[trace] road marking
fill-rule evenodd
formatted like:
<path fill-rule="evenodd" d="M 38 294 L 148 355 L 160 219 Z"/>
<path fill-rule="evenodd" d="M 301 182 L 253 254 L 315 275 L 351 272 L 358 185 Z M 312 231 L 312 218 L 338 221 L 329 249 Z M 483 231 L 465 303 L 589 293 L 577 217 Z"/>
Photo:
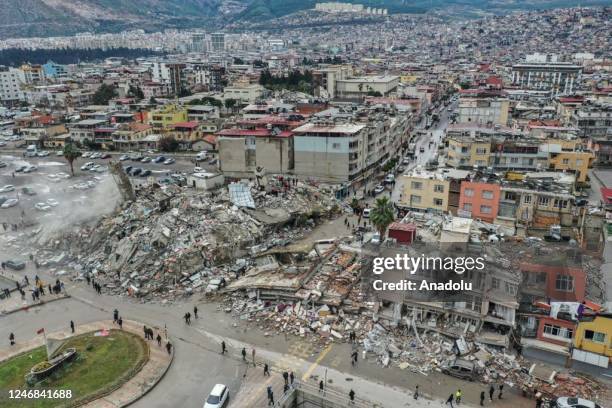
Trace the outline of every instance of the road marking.
<path fill-rule="evenodd" d="M 306 381 L 319 364 L 324 358 L 331 350 L 334 344 L 330 344 L 327 348 L 322 351 L 315 361 L 311 365 L 302 377 L 302 381 Z"/>

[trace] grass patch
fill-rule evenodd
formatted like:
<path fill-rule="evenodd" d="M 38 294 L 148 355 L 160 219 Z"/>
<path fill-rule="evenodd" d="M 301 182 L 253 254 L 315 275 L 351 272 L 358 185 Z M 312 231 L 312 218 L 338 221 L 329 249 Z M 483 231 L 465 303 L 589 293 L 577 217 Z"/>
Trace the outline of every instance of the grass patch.
<path fill-rule="evenodd" d="M 78 354 L 74 360 L 34 387 L 34 389 L 72 390 L 72 399 L 68 400 L 50 399 L 8 400 L 7 390 L 28 389 L 24 377 L 34 365 L 46 359 L 45 347 L 40 347 L 14 357 L 0 364 L 0 389 L 3 393 L 0 397 L 1 408 L 34 407 L 38 408 L 75 406 L 105 394 L 136 374 L 148 359 L 148 345 L 138 336 L 128 332 L 112 329 L 108 337 L 96 337 L 93 332 L 80 335 L 69 339 L 62 348 L 75 347 Z"/>

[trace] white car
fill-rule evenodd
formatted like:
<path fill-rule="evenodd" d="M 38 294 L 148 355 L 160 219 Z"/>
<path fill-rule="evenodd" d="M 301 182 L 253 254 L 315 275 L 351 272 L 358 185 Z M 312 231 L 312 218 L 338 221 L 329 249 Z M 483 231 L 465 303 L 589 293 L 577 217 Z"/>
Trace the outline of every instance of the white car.
<path fill-rule="evenodd" d="M 558 397 L 553 403 L 552 407 L 561 408 L 602 408 L 601 406 L 589 400 L 584 399 L 580 398 L 570 397 Z"/>
<path fill-rule="evenodd" d="M 226 385 L 220 384 L 216 384 L 213 388 L 206 401 L 203 408 L 220 408 L 224 406 L 228 400 L 229 396 L 229 391 Z"/>
<path fill-rule="evenodd" d="M 59 150 L 54 154 L 59 157 L 64 155 L 63 152 L 63 150 Z"/>
<path fill-rule="evenodd" d="M 47 211 L 51 209 L 51 207 L 45 203 L 43 202 L 39 202 L 34 205 L 34 208 L 40 211 Z"/>
<path fill-rule="evenodd" d="M 393 174 L 389 174 L 385 177 L 384 182 L 388 184 L 395 182 L 395 176 Z"/>
<path fill-rule="evenodd" d="M 371 211 L 371 209 L 369 208 L 365 208 L 362 213 L 363 218 L 369 218 Z"/>
<path fill-rule="evenodd" d="M 16 190 L 14 189 L 16 188 L 12 185 L 5 185 L 4 187 L 0 188 L 0 193 L 4 193 L 8 192 Z"/>
<path fill-rule="evenodd" d="M 38 157 L 44 157 L 49 156 L 49 152 L 47 151 L 39 151 L 37 154 Z"/>
<path fill-rule="evenodd" d="M 37 170 L 37 166 L 33 165 L 29 165 L 21 171 L 24 173 L 30 173 Z"/>
<path fill-rule="evenodd" d="M 56 174 L 57 177 L 62 179 L 66 179 L 70 178 L 70 175 L 64 172 L 60 172 Z"/>
<path fill-rule="evenodd" d="M 374 190 L 375 195 L 376 194 L 379 194 L 383 192 L 384 190 L 385 192 L 385 187 L 382 185 L 377 185 Z"/>
<path fill-rule="evenodd" d="M 51 198 L 46 200 L 46 204 L 52 207 L 55 207 L 59 205 L 59 202 L 56 200 Z"/>
<path fill-rule="evenodd" d="M 81 170 L 88 170 L 96 164 L 93 162 L 88 162 L 81 166 Z"/>
<path fill-rule="evenodd" d="M 100 159 L 102 156 L 102 154 L 97 152 L 92 154 L 91 154 L 90 158 L 93 159 Z"/>
<path fill-rule="evenodd" d="M 1 206 L 1 208 L 9 208 L 17 205 L 18 203 L 18 199 L 13 198 L 5 201 Z"/>
<path fill-rule="evenodd" d="M 103 167 L 100 165 L 95 164 L 95 165 L 90 166 L 87 170 L 92 171 L 96 171 L 96 172 Z"/>
<path fill-rule="evenodd" d="M 194 169 L 194 173 L 199 173 L 204 172 L 204 169 L 200 167 L 195 167 Z"/>
<path fill-rule="evenodd" d="M 92 154 L 92 152 L 83 152 L 81 155 L 81 157 L 86 158 L 90 158 Z"/>

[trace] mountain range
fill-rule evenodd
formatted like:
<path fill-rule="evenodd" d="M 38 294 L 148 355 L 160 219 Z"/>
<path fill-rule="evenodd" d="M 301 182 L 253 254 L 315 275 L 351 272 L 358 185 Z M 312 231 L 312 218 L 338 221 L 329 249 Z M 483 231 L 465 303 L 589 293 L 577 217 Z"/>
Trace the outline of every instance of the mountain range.
<path fill-rule="evenodd" d="M 111 32 L 137 28 L 149 31 L 167 28 L 222 27 L 224 23 L 242 21 L 264 21 L 271 18 L 276 18 L 314 7 L 318 0 L 2 0 L 3 5 L 0 9 L 0 38 L 66 35 L 87 31 L 100 32 Z M 517 10 L 528 10 L 561 7 L 599 5 L 611 5 L 609 0 L 407 0 L 344 0 L 344 2 L 363 4 L 367 6 L 389 9 L 389 13 L 423 13 L 433 9 L 455 7 L 499 13 Z"/>

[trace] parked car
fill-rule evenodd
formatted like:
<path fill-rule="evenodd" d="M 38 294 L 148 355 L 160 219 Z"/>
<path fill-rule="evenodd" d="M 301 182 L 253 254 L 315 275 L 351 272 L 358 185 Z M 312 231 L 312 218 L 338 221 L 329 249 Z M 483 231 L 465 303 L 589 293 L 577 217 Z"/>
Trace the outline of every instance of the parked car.
<path fill-rule="evenodd" d="M 196 173 L 204 172 L 204 169 L 201 167 L 195 167 L 193 172 Z"/>
<path fill-rule="evenodd" d="M 18 260 L 8 260 L 4 262 L 5 266 L 11 269 L 16 270 L 23 270 L 25 267 L 25 262 Z"/>
<path fill-rule="evenodd" d="M 56 200 L 51 198 L 46 200 L 46 204 L 52 207 L 55 207 L 59 205 L 59 202 Z"/>
<path fill-rule="evenodd" d="M 56 151 L 55 155 L 59 157 L 64 155 L 63 150 L 60 150 Z"/>
<path fill-rule="evenodd" d="M 170 165 L 175 163 L 175 160 L 173 158 L 169 158 L 165 160 L 163 164 L 166 165 Z"/>
<path fill-rule="evenodd" d="M 134 166 L 127 165 L 129 166 L 124 167 L 124 171 L 129 175 L 133 167 Z"/>
<path fill-rule="evenodd" d="M 88 170 L 96 164 L 93 162 L 86 162 L 86 163 L 82 165 L 80 169 L 84 171 Z"/>
<path fill-rule="evenodd" d="M 93 153 L 94 152 L 90 152 L 86 151 L 87 152 L 82 152 L 81 157 L 86 158 L 90 158 Z"/>
<path fill-rule="evenodd" d="M 589 400 L 584 399 L 580 398 L 570 397 L 559 397 L 552 401 L 551 407 L 556 408 L 602 408 L 601 406 Z"/>
<path fill-rule="evenodd" d="M 24 173 L 29 173 L 33 172 L 37 170 L 37 166 L 33 165 L 28 165 L 21 171 Z"/>
<path fill-rule="evenodd" d="M 1 206 L 1 208 L 9 208 L 17 205 L 18 203 L 18 199 L 12 198 L 5 200 L 4 202 Z"/>
<path fill-rule="evenodd" d="M 151 175 L 153 171 L 146 169 L 142 171 L 140 175 L 142 177 L 147 177 Z"/>
<path fill-rule="evenodd" d="M 47 211 L 51 209 L 51 206 L 50 206 L 43 202 L 39 202 L 34 205 L 34 208 L 40 211 Z"/>
<path fill-rule="evenodd" d="M 137 176 L 142 172 L 142 168 L 135 167 L 137 168 L 133 168 L 131 172 L 129 173 L 133 176 Z"/>
<path fill-rule="evenodd" d="M 139 153 L 135 153 L 130 156 L 130 159 L 133 161 L 139 161 L 144 157 Z"/>
<path fill-rule="evenodd" d="M 213 388 L 206 400 L 205 405 L 204 403 L 204 408 L 220 408 L 224 406 L 227 402 L 229 398 L 229 392 L 228 387 L 222 384 L 216 384 Z"/>
<path fill-rule="evenodd" d="M 125 155 L 123 155 L 119 157 L 120 162 L 121 161 L 125 161 L 129 159 L 129 156 Z"/>
<path fill-rule="evenodd" d="M 15 172 L 19 173 L 24 171 L 29 165 L 21 165 L 17 167 L 16 166 Z"/>
<path fill-rule="evenodd" d="M 40 157 L 45 157 L 49 156 L 49 152 L 47 151 L 39 151 L 38 153 L 37 151 L 37 156 Z"/>
<path fill-rule="evenodd" d="M 425 148 L 424 147 L 420 147 L 419 151 L 421 152 L 419 153 L 424 153 L 425 152 Z"/>
<path fill-rule="evenodd" d="M 151 162 L 151 158 L 147 156 L 148 157 L 144 157 L 139 161 L 143 163 L 147 163 Z"/>
<path fill-rule="evenodd" d="M 199 152 L 196 156 L 196 160 L 198 161 L 202 161 L 206 160 L 207 156 L 207 153 L 205 152 Z"/>
<path fill-rule="evenodd" d="M 385 186 L 379 184 L 375 187 L 374 192 L 375 194 L 379 194 L 381 193 L 385 190 Z"/>
<path fill-rule="evenodd" d="M 21 190 L 23 194 L 25 194 L 31 196 L 36 195 L 36 193 L 32 188 L 28 187 L 23 187 Z"/>
<path fill-rule="evenodd" d="M 159 156 L 155 157 L 152 161 L 154 163 L 162 163 L 167 159 L 163 156 Z"/>
<path fill-rule="evenodd" d="M 112 157 L 113 156 L 109 153 L 106 153 L 102 154 L 100 158 L 103 159 L 108 159 Z"/>
<path fill-rule="evenodd" d="M 395 176 L 392 174 L 388 174 L 385 178 L 384 180 L 385 184 L 390 184 L 394 182 L 395 180 Z"/>
<path fill-rule="evenodd" d="M 7 163 L 3 162 L 0 162 L 0 168 L 3 168 L 8 166 Z"/>
<path fill-rule="evenodd" d="M 477 372 L 475 363 L 471 361 L 457 358 L 451 363 L 447 365 L 442 367 L 442 372 L 448 375 L 467 380 L 472 381 L 476 378 Z"/>
<path fill-rule="evenodd" d="M 362 213 L 363 218 L 369 218 L 371 211 L 371 209 L 369 208 L 365 208 Z"/>
<path fill-rule="evenodd" d="M 217 159 L 215 158 L 211 158 L 208 162 L 209 165 L 213 165 L 217 164 Z"/>
<path fill-rule="evenodd" d="M 0 193 L 5 193 L 16 190 L 14 189 L 16 188 L 12 185 L 5 185 L 4 187 L 0 188 Z"/>
<path fill-rule="evenodd" d="M 405 167 L 403 166 L 399 166 L 397 169 L 398 173 L 403 173 L 405 171 Z"/>

